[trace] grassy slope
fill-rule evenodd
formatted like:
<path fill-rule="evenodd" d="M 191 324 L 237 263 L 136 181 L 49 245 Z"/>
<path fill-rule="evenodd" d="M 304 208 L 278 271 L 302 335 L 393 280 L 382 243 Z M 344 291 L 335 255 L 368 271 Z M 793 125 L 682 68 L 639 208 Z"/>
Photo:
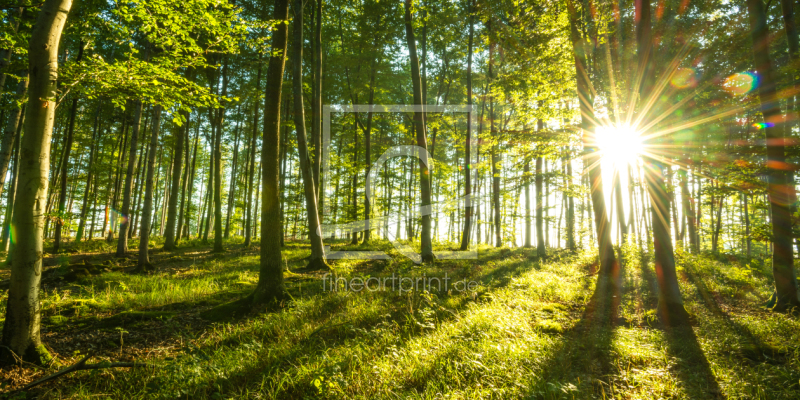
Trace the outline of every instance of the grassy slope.
<path fill-rule="evenodd" d="M 614 324 L 602 323 L 592 316 L 595 277 L 587 255 L 554 254 L 547 262 L 538 262 L 528 250 L 481 248 L 479 260 L 438 261 L 435 267 L 418 268 L 403 260 L 371 262 L 339 261 L 334 264 L 344 276 L 443 276 L 480 282 L 476 292 L 402 293 L 395 291 L 323 292 L 320 274 L 288 272 L 288 288 L 294 299 L 280 312 L 261 313 L 221 322 L 206 321 L 216 306 L 248 294 L 257 280 L 258 254 L 234 241 L 228 244 L 229 253 L 213 259 L 205 247 L 184 247 L 176 254 L 155 253 L 154 260 L 162 270 L 152 275 L 132 275 L 118 270 L 67 283 L 54 279 L 45 282 L 43 297 L 43 338 L 64 363 L 72 363 L 91 351 L 100 359 L 146 361 L 159 365 L 159 369 L 82 371 L 32 391 L 43 398 L 106 396 L 117 398 L 400 398 L 699 398 L 800 398 L 800 361 L 797 344 L 800 333 L 797 318 L 760 310 L 770 292 L 770 267 L 679 255 L 680 277 L 687 308 L 697 321 L 691 330 L 664 330 L 656 320 L 653 267 L 642 268 L 637 256 L 629 258 L 625 272 L 625 288 Z M 1 390 L 8 390 L 45 373 L 14 367 L 3 370 Z M 290 243 L 284 254 L 288 269 L 297 271 L 308 251 L 300 243 Z"/>

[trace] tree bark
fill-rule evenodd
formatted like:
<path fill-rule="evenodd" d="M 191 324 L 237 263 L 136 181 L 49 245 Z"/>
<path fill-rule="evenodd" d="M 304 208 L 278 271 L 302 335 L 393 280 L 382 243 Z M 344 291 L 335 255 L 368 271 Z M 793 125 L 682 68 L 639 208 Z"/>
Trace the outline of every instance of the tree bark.
<path fill-rule="evenodd" d="M 184 157 L 184 142 L 185 138 L 188 134 L 188 112 L 182 112 L 185 118 L 186 128 L 180 127 L 175 127 L 174 156 L 173 160 L 172 173 L 171 193 L 169 197 L 163 249 L 170 251 L 176 249 L 176 236 L 179 236 L 179 232 L 176 232 L 176 225 L 178 225 L 178 199 L 181 186 L 182 164 Z"/>
<path fill-rule="evenodd" d="M 329 269 L 325 259 L 325 255 L 322 238 L 319 229 L 319 215 L 317 207 L 317 193 L 314 183 L 311 161 L 309 155 L 306 136 L 303 99 L 302 64 L 303 40 L 303 0 L 296 0 L 293 7 L 294 14 L 293 31 L 294 35 L 293 42 L 293 73 L 292 77 L 294 101 L 294 118 L 300 162 L 301 173 L 305 198 L 308 227 L 308 233 L 311 244 L 311 254 L 308 265 L 308 269 Z M 265 175 L 264 179 L 272 178 Z"/>
<path fill-rule="evenodd" d="M 471 160 L 472 124 L 472 108 L 473 104 L 472 83 L 473 40 L 474 36 L 473 2 L 469 0 L 469 29 L 466 79 L 467 81 L 467 103 L 470 109 L 468 116 L 464 161 L 464 170 L 465 184 L 464 188 L 465 198 L 465 205 L 464 224 L 461 243 L 460 250 L 467 250 L 469 246 L 470 238 L 472 227 L 472 216 L 473 212 L 472 199 L 472 186 L 471 177 L 472 173 Z M 526 220 L 526 247 L 530 247 L 530 239 L 529 190 L 529 185 L 526 184 L 525 190 L 526 196 L 526 204 L 528 212 Z M 526 167 L 530 167 L 526 161 Z"/>
<path fill-rule="evenodd" d="M 85 228 L 89 204 L 89 199 L 91 192 L 92 182 L 94 175 L 94 164 L 96 148 L 99 141 L 99 116 L 102 105 L 99 101 L 95 115 L 95 120 L 93 129 L 92 140 L 87 168 L 87 175 L 81 209 L 81 211 L 78 228 L 76 232 L 75 241 L 77 242 L 81 241 Z"/>
<path fill-rule="evenodd" d="M 47 0 L 42 5 L 30 39 L 28 56 L 30 82 L 28 107 L 26 107 L 25 132 L 21 142 L 19 183 L 12 224 L 16 230 L 16 235 L 4 326 L 1 343 L 26 361 L 44 364 L 52 358 L 40 340 L 40 313 L 39 290 L 42 271 L 44 213 L 47 196 L 51 138 L 55 113 L 56 86 L 58 71 L 58 48 L 63 27 L 72 4 L 71 0 Z M 3 351 L 0 361 L 4 364 L 13 362 L 13 356 Z"/>
<path fill-rule="evenodd" d="M 149 240 L 153 209 L 154 175 L 156 167 L 156 152 L 158 145 L 158 137 L 161 123 L 162 105 L 156 105 L 154 110 L 153 123 L 149 145 L 146 176 L 145 181 L 145 189 L 143 210 L 141 220 L 139 249 L 137 270 L 141 270 L 149 269 Z"/>
<path fill-rule="evenodd" d="M 15 142 L 17 139 L 17 133 L 19 122 L 22 117 L 22 106 L 12 101 L 12 106 L 5 127 L 0 145 L 0 196 L 2 194 L 10 161 L 12 149 L 15 147 Z M 17 85 L 16 92 L 16 100 L 23 100 L 27 93 L 28 85 L 27 70 L 20 72 L 20 80 Z M 4 87 L 0 84 L 0 93 Z"/>
<path fill-rule="evenodd" d="M 618 292 L 621 286 L 620 277 L 620 268 L 615 256 L 611 241 L 611 229 L 604 199 L 601 167 L 598 165 L 589 169 L 588 174 L 591 201 L 594 214 L 594 219 L 599 251 L 601 281 L 598 281 L 598 289 L 608 284 L 609 286 L 603 289 L 609 289 L 611 293 Z M 578 94 L 580 106 L 582 139 L 586 158 L 597 153 L 597 148 L 591 139 L 594 131 L 594 119 L 593 98 L 591 90 L 591 84 L 588 75 L 585 44 L 579 30 L 579 15 L 572 0 L 567 2 L 570 21 L 570 37 L 574 52 Z M 591 157 L 588 161 L 591 165 Z"/>
<path fill-rule="evenodd" d="M 411 76 L 413 91 L 413 101 L 415 105 L 423 105 L 422 90 L 422 84 L 420 74 L 420 66 L 416 48 L 416 44 L 413 30 L 411 10 L 411 0 L 405 0 L 405 13 L 404 18 L 407 44 L 409 51 L 411 66 Z M 422 262 L 432 262 L 434 258 L 431 239 L 431 215 L 428 213 L 422 216 L 421 247 L 421 254 Z M 421 208 L 422 210 L 429 208 L 431 204 L 431 190 L 429 169 L 426 162 L 420 160 L 419 164 L 420 168 Z M 416 134 L 417 145 L 427 151 L 427 139 L 425 121 L 423 112 L 414 112 L 414 123 Z"/>
<path fill-rule="evenodd" d="M 688 315 L 684 307 L 675 269 L 674 251 L 670 231 L 670 197 L 663 177 L 665 166 L 653 157 L 647 156 L 645 160 L 645 177 L 652 207 L 652 227 L 654 239 L 654 256 L 655 268 L 659 289 L 658 310 L 663 322 L 667 325 L 672 326 L 684 325 L 688 324 Z M 639 88 L 639 96 L 641 100 L 639 112 L 644 112 L 645 104 L 652 94 L 653 88 L 653 62 L 650 3 L 646 1 L 635 3 L 640 17 L 636 27 L 637 43 L 638 68 L 642 78 Z"/>
<path fill-rule="evenodd" d="M 69 113 L 69 120 L 61 163 L 60 189 L 58 207 L 58 215 L 56 219 L 55 235 L 54 240 L 54 253 L 58 253 L 61 243 L 62 230 L 65 220 L 68 220 L 66 207 L 66 201 L 68 194 L 67 190 L 69 166 L 69 158 L 74 136 L 74 128 L 77 109 L 78 99 L 77 95 L 73 95 L 73 97 Z M 84 43 L 80 40 L 76 62 L 80 62 L 83 54 Z"/>
<path fill-rule="evenodd" d="M 124 187 L 122 209 L 120 210 L 122 221 L 120 225 L 118 242 L 116 254 L 117 257 L 123 257 L 127 254 L 128 247 L 127 243 L 130 220 L 131 194 L 133 184 L 134 168 L 136 162 L 137 144 L 140 127 L 143 105 L 140 100 L 136 102 L 136 109 L 134 117 L 131 122 L 132 126 L 132 131 L 130 140 L 129 155 L 128 163 Z"/>
<path fill-rule="evenodd" d="M 245 237 L 244 246 L 247 247 L 251 245 L 252 230 L 253 208 L 252 204 L 255 172 L 256 156 L 256 148 L 258 135 L 259 107 L 260 102 L 255 100 L 252 129 L 249 148 L 249 161 L 247 179 L 247 193 L 246 210 Z M 262 60 L 260 56 L 258 66 L 256 82 L 256 93 L 260 93 L 260 85 L 262 74 Z"/>
<path fill-rule="evenodd" d="M 263 303 L 275 300 L 281 301 L 285 296 L 281 247 L 282 230 L 277 228 L 280 224 L 280 195 L 278 189 L 279 161 L 280 108 L 288 34 L 288 24 L 277 24 L 272 33 L 272 49 L 267 72 L 264 113 L 264 131 L 262 145 L 262 155 L 261 172 L 263 176 L 261 199 L 262 212 L 259 280 L 253 295 L 253 303 Z M 273 10 L 273 20 L 289 21 L 288 0 L 276 0 Z"/>

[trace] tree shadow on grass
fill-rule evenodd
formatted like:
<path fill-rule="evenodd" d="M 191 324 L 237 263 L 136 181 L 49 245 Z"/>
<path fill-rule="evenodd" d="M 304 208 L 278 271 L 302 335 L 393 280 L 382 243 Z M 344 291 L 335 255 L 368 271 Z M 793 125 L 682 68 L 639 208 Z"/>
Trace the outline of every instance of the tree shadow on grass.
<path fill-rule="evenodd" d="M 673 371 L 684 386 L 686 398 L 697 399 L 720 399 L 724 397 L 718 382 L 691 326 L 671 327 L 658 325 L 663 330 L 667 345 L 667 354 L 678 360 L 677 368 Z M 641 271 L 642 271 L 643 282 L 642 295 L 645 296 L 647 307 L 657 308 L 658 294 L 658 285 L 652 270 L 643 261 Z"/>
<path fill-rule="evenodd" d="M 528 397 L 539 398 L 572 398 L 581 393 L 606 397 L 612 395 L 610 382 L 613 377 L 612 351 L 613 331 L 618 322 L 617 313 L 621 294 L 611 282 L 609 277 L 599 276 L 592 296 L 586 305 L 579 321 L 559 338 L 560 347 L 538 366 L 539 374 L 532 383 Z"/>

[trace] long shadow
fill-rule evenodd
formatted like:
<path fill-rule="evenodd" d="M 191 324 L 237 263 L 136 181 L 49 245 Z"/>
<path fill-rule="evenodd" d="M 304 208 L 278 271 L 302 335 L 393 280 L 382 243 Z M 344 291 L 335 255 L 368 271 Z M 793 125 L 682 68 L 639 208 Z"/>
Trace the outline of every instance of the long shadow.
<path fill-rule="evenodd" d="M 586 306 L 579 321 L 559 338 L 560 347 L 536 368 L 540 373 L 532 384 L 528 397 L 539 398 L 573 398 L 578 393 L 592 393 L 597 396 L 610 397 L 612 390 L 610 382 L 613 377 L 612 351 L 613 331 L 618 322 L 617 315 L 620 296 L 617 286 L 612 284 L 611 278 L 602 275 L 598 277 L 594 292 Z"/>
<path fill-rule="evenodd" d="M 720 307 L 718 302 L 705 283 L 704 279 L 700 276 L 691 268 L 685 268 L 686 276 L 696 289 L 703 305 L 712 315 L 719 318 L 728 326 L 729 330 L 737 335 L 743 340 L 739 341 L 743 348 L 738 349 L 738 355 L 752 362 L 757 363 L 765 362 L 772 363 L 782 363 L 786 356 L 786 352 L 775 348 L 766 343 L 749 329 L 735 320 L 725 311 Z"/>
<path fill-rule="evenodd" d="M 660 326 L 664 331 L 664 336 L 667 342 L 667 353 L 678 360 L 678 367 L 675 372 L 678 378 L 683 384 L 686 390 L 685 395 L 691 399 L 724 399 L 720 386 L 698 341 L 694 331 L 691 326 L 677 327 Z M 653 300 L 657 303 L 658 287 L 654 274 L 648 267 L 646 263 L 642 262 L 642 274 L 647 286 L 644 292 L 649 294 L 649 302 L 654 309 Z"/>

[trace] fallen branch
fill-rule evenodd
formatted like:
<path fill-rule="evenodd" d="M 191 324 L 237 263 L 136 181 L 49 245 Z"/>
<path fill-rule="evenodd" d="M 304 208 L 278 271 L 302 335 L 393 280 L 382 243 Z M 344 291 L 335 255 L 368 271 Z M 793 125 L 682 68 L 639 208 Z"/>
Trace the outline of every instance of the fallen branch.
<path fill-rule="evenodd" d="M 33 382 L 19 390 L 27 390 L 41 384 L 55 379 L 63 375 L 80 370 L 115 368 L 153 367 L 153 365 L 144 363 L 126 362 L 103 363 L 95 364 L 85 364 L 94 354 L 90 354 L 71 366 Z"/>

